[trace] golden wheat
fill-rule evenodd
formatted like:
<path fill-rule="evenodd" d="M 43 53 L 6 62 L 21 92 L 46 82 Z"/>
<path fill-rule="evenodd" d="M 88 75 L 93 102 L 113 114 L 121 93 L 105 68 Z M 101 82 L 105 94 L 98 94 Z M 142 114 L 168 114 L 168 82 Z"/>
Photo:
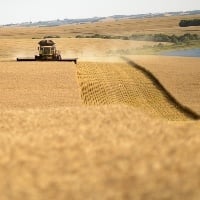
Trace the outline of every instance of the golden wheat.
<path fill-rule="evenodd" d="M 199 32 L 199 27 L 180 29 L 177 24 L 181 17 L 170 17 L 142 20 L 129 20 L 57 27 L 51 28 L 0 28 L 0 163 L 0 200 L 33 200 L 56 199 L 60 200 L 71 199 L 94 199 L 98 200 L 107 199 L 171 199 L 195 200 L 200 198 L 199 182 L 200 150 L 200 144 L 199 135 L 200 125 L 199 121 L 185 121 L 189 117 L 175 107 L 158 87 L 145 75 L 118 58 L 104 58 L 107 50 L 139 47 L 146 44 L 129 41 L 90 39 L 57 39 L 56 41 L 64 56 L 80 56 L 79 65 L 76 66 L 70 63 L 40 62 L 34 62 L 18 63 L 14 61 L 17 56 L 33 56 L 37 52 L 36 45 L 38 41 L 30 38 L 37 36 L 42 37 L 46 34 L 57 34 L 64 37 L 91 33 L 113 34 L 152 33 L 162 32 L 173 33 Z M 199 61 L 196 59 L 145 57 L 132 57 L 131 59 L 148 69 L 162 82 L 171 93 L 177 97 L 182 97 L 191 105 L 196 102 L 195 107 L 200 103 L 193 94 L 198 90 Z M 185 120 L 180 122 L 170 122 L 166 120 Z M 94 62 L 80 62 L 88 59 Z"/>
<path fill-rule="evenodd" d="M 179 101 L 184 105 L 190 108 L 199 113 L 200 113 L 200 107 L 199 103 L 200 95 L 200 81 L 199 83 L 200 77 L 200 59 L 196 58 L 172 57 L 173 58 L 162 56 L 150 56 L 146 55 L 144 56 L 130 56 L 129 58 L 152 72 L 159 79 L 175 98 Z"/>
<path fill-rule="evenodd" d="M 69 25 L 54 27 L 14 27 L 16 28 L 10 27 L 0 27 L 0 38 L 31 38 L 35 37 L 36 38 L 40 37 L 41 38 L 47 35 L 57 35 L 61 37 L 74 37 L 78 35 L 90 35 L 95 34 L 120 35 L 143 34 L 157 34 L 155 33 L 174 34 L 181 35 L 185 33 L 195 33 L 200 34 L 200 27 L 188 27 L 182 28 L 178 25 L 181 19 L 190 19 L 199 18 L 199 15 L 190 15 L 188 16 L 171 16 L 161 17 L 142 19 L 128 19 L 109 21 L 105 21 L 93 23 L 79 24 Z"/>
<path fill-rule="evenodd" d="M 72 57 L 79 57 L 80 59 L 98 57 L 106 56 L 108 53 L 110 51 L 122 49 L 126 50 L 127 49 L 135 49 L 136 52 L 138 48 L 142 48 L 145 46 L 153 46 L 157 44 L 156 42 L 133 41 L 117 40 L 90 39 L 63 38 L 58 39 L 54 39 L 57 45 L 57 49 L 60 50 L 63 58 Z M 39 53 L 37 49 L 39 40 L 25 39 L 0 39 L 0 60 L 5 61 L 16 60 L 17 57 L 35 57 L 33 56 Z"/>
<path fill-rule="evenodd" d="M 76 78 L 76 69 L 74 65 L 70 63 L 57 63 L 53 62 L 49 63 L 33 62 L 24 63 L 10 62 L 0 62 L 0 108 L 2 109 L 37 108 L 42 108 L 78 105 L 81 103 L 79 90 Z"/>
<path fill-rule="evenodd" d="M 161 90 L 159 90 L 157 86 L 151 79 L 146 77 L 142 72 L 135 69 L 127 64 L 109 63 L 111 64 L 105 63 L 93 63 L 82 63 L 78 65 L 78 75 L 82 93 L 82 97 L 85 104 L 94 105 L 122 104 L 126 104 L 135 107 L 139 108 L 148 113 L 154 116 L 161 117 L 165 118 L 169 120 L 186 120 L 187 116 L 182 112 L 167 98 L 165 93 Z"/>

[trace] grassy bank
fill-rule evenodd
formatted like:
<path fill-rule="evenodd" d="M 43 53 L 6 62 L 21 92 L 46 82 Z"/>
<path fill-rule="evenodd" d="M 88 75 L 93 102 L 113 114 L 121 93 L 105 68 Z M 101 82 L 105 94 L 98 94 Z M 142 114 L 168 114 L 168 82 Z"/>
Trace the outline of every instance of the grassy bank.
<path fill-rule="evenodd" d="M 77 35 L 76 38 L 88 38 L 109 39 L 109 40 L 113 39 L 137 41 L 148 41 L 157 42 L 157 44 L 153 45 L 144 45 L 141 47 L 123 49 L 111 50 L 107 51 L 107 54 L 112 55 L 120 55 L 141 54 L 158 54 L 162 51 L 167 51 L 179 49 L 184 49 L 199 48 L 200 46 L 200 36 L 196 34 L 192 34 L 188 33 L 187 34 L 176 36 L 178 35 L 154 34 L 145 34 L 135 35 L 133 34 L 129 36 L 122 36 L 102 35 L 98 34 L 90 35 L 84 36 L 86 35 Z"/>

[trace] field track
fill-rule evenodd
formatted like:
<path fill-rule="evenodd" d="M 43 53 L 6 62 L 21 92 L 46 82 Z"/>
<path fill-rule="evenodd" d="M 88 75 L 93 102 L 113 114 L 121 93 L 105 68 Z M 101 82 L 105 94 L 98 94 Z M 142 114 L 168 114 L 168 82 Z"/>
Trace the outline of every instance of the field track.
<path fill-rule="evenodd" d="M 138 68 L 138 65 L 130 61 L 129 60 L 129 64 L 117 63 L 83 63 L 78 65 L 78 76 L 81 88 L 82 94 L 82 98 L 85 104 L 90 105 L 97 105 L 120 104 L 126 104 L 131 106 L 136 107 L 148 113 L 153 116 L 164 118 L 170 120 L 186 120 L 190 118 L 193 119 L 197 119 L 200 117 L 189 110 L 185 109 L 182 105 L 178 104 L 168 92 L 157 80 L 153 75 L 148 73 L 144 69 Z"/>

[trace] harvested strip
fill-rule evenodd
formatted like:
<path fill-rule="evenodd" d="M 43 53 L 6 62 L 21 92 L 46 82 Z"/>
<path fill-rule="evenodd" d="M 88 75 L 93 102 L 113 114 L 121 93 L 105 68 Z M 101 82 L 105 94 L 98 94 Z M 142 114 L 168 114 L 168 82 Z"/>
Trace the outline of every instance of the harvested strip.
<path fill-rule="evenodd" d="M 139 108 L 144 111 L 153 116 L 170 120 L 185 120 L 189 119 L 186 113 L 178 109 L 174 103 L 169 100 L 164 91 L 158 89 L 154 82 L 150 79 L 145 76 L 142 72 L 136 69 L 131 67 L 125 63 L 98 63 L 86 62 L 78 65 L 78 75 L 79 81 L 81 88 L 82 94 L 82 98 L 85 104 L 90 105 L 122 104 L 126 104 L 135 107 Z"/>

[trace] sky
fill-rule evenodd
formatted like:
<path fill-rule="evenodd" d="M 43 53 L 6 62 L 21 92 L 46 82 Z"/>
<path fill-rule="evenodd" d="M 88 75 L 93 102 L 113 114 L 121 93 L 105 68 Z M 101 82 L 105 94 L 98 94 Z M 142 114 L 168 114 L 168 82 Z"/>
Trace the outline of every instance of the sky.
<path fill-rule="evenodd" d="M 100 17 L 100 16 L 104 17 L 114 15 L 144 14 L 149 13 L 171 12 L 178 11 L 196 10 L 200 10 L 200 0 L 72 0 L 70 1 L 64 0 L 6 0 L 1 3 L 0 8 L 0 25 L 4 24 L 26 22 L 32 22 L 49 20 L 60 19 L 67 19 L 87 18 L 96 16 Z"/>

